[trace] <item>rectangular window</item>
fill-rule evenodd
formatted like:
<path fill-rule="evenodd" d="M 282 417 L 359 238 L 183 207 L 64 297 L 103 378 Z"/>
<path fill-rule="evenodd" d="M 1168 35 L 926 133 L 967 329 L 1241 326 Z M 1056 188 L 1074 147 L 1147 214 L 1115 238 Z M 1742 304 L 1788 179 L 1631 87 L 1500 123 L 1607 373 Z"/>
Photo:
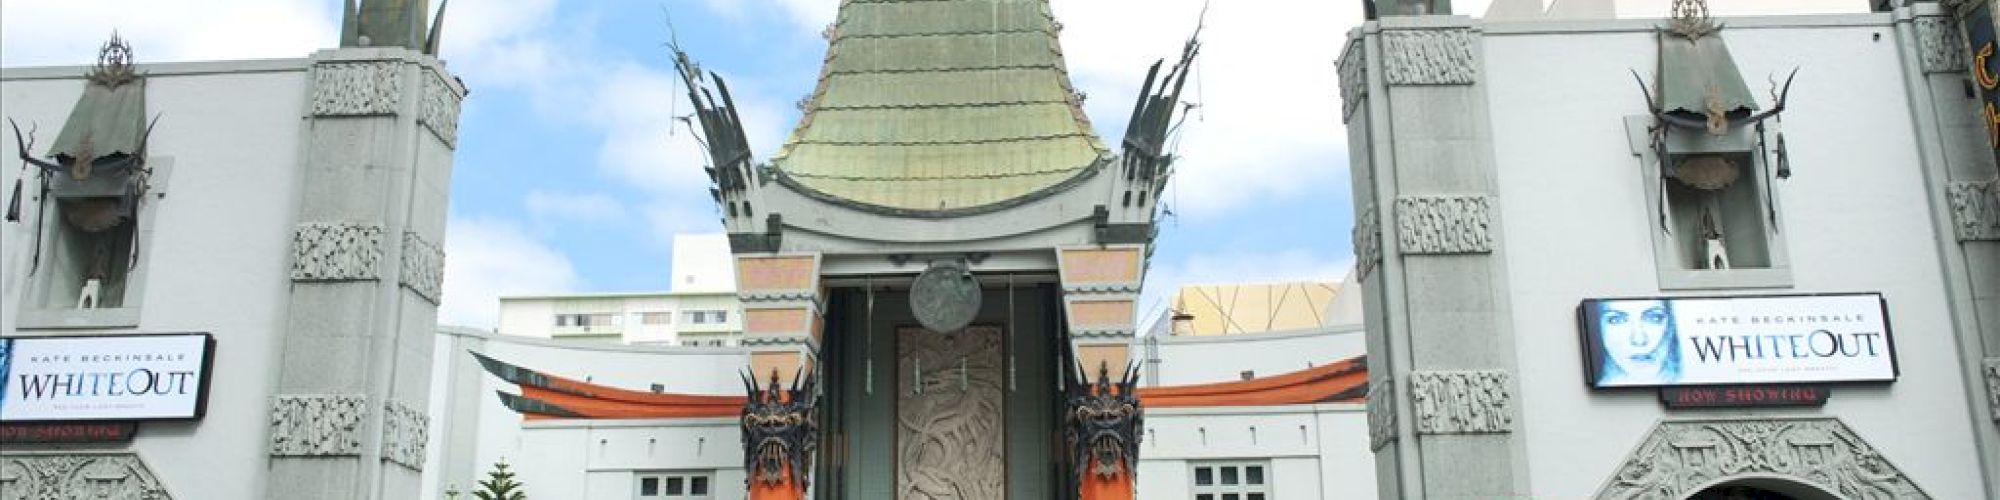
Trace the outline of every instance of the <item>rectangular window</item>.
<path fill-rule="evenodd" d="M 672 312 L 640 312 L 641 319 L 641 323 L 645 325 L 664 325 L 671 324 L 672 320 Z"/>
<path fill-rule="evenodd" d="M 1268 500 L 1272 497 L 1267 462 L 1245 462 L 1211 463 L 1205 462 L 1191 464 L 1193 482 L 1191 490 L 1194 500 Z"/>
<path fill-rule="evenodd" d="M 636 474 L 637 490 L 635 499 L 713 499 L 711 484 L 711 472 L 648 472 Z"/>
<path fill-rule="evenodd" d="M 711 312 L 715 323 L 726 323 L 728 320 L 728 316 L 727 311 L 719 310 Z"/>

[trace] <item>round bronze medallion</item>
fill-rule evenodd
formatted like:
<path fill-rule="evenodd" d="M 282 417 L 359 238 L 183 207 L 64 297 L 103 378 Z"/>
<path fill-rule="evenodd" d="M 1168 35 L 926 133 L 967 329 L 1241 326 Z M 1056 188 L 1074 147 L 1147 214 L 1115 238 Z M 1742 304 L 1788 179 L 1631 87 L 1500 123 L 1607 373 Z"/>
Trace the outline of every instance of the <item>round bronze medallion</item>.
<path fill-rule="evenodd" d="M 982 299 L 980 286 L 973 274 L 960 262 L 935 262 L 917 277 L 911 287 L 910 303 L 914 316 L 923 327 L 936 332 L 955 332 L 969 325 L 980 308 Z"/>

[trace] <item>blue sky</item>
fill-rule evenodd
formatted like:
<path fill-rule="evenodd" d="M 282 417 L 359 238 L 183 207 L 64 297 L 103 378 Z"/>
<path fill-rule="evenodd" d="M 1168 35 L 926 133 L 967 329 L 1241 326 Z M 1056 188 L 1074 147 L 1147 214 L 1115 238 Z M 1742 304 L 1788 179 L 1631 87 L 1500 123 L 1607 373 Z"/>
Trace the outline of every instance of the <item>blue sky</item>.
<path fill-rule="evenodd" d="M 489 326 L 496 321 L 496 297 L 514 294 L 667 289 L 672 233 L 721 231 L 700 170 L 703 159 L 686 129 L 676 130 L 674 117 L 689 111 L 669 63 L 669 12 L 681 47 L 731 83 L 759 160 L 774 152 L 797 118 L 796 102 L 812 90 L 826 43 L 818 35 L 832 19 L 839 0 L 457 0 L 447 15 L 442 57 L 473 91 L 463 106 L 453 183 L 442 323 Z M 1179 284 L 1340 278 L 1351 264 L 1352 211 L 1344 130 L 1339 120 L 1335 61 L 1346 31 L 1360 22 L 1359 0 L 1225 0 L 1210 7 L 1198 68 L 1185 99 L 1199 105 L 1180 133 L 1178 174 L 1164 198 L 1176 216 L 1164 220 L 1142 307 L 1150 315 Z M 336 42 L 339 2 L 330 0 L 211 0 L 200 2 L 117 0 L 16 0 L 0 5 L 0 66 L 86 64 L 114 28 L 132 41 L 141 62 L 302 57 Z M 1201 0 L 1053 0 L 1071 75 L 1101 136 L 1117 139 L 1148 63 L 1175 55 L 1201 12 Z M 1767 0 L 1716 1 L 1720 13 L 1735 5 L 1770 7 Z M 1482 11 L 1485 1 L 1459 2 L 1460 11 Z M 1665 0 L 1616 0 L 1622 14 L 1633 4 Z"/>

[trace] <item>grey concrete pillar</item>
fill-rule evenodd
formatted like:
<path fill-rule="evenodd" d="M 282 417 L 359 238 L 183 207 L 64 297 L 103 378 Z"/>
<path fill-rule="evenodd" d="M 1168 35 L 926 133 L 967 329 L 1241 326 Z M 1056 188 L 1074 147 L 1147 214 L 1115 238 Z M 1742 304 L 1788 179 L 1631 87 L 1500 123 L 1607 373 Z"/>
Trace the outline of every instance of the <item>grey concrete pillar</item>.
<path fill-rule="evenodd" d="M 1978 48 L 1969 46 L 1962 23 L 1994 23 L 1991 18 L 1962 17 L 1992 0 L 1966 0 L 1941 3 L 1921 2 L 1894 9 L 1896 28 L 1905 58 L 1904 75 L 1911 89 L 1910 97 L 1935 224 L 1940 234 L 1939 249 L 1971 404 L 1976 443 L 1986 471 L 2000 471 L 2000 169 L 1995 169 L 1996 130 L 2000 130 L 2000 115 L 1990 115 L 1976 94 L 2000 92 L 2000 87 L 1968 94 L 1968 88 L 1979 88 L 1980 70 L 1972 63 Z M 1986 496 L 2000 499 L 2000 473 L 1988 473 L 1984 479 Z"/>
<path fill-rule="evenodd" d="M 401 48 L 354 48 L 316 52 L 301 122 L 300 204 L 297 208 L 291 293 L 276 392 L 271 403 L 268 492 L 292 499 L 407 499 L 419 495 L 427 428 L 428 387 L 443 257 L 441 252 L 459 101 L 466 92 L 434 58 Z"/>
<path fill-rule="evenodd" d="M 1481 33 L 1466 16 L 1384 17 L 1355 32 L 1340 63 L 1343 110 L 1349 133 L 1357 219 L 1354 234 L 1357 274 L 1363 288 L 1371 382 L 1369 415 L 1381 498 L 1505 498 L 1528 494 L 1524 449 L 1514 433 L 1519 413 L 1508 300 L 1486 92 L 1482 84 Z"/>

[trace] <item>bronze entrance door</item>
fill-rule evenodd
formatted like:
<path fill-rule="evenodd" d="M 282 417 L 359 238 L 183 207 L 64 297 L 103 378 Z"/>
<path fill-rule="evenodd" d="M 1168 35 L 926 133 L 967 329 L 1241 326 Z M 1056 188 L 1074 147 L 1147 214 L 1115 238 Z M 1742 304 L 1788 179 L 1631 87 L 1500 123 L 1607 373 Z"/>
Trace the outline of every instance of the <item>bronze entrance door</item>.
<path fill-rule="evenodd" d="M 972 326 L 953 333 L 939 333 L 920 328 L 908 327 L 897 330 L 898 359 L 896 413 L 896 491 L 898 500 L 962 499 L 967 500 L 999 500 L 1005 498 L 1006 471 L 1003 330 L 997 326 Z"/>

